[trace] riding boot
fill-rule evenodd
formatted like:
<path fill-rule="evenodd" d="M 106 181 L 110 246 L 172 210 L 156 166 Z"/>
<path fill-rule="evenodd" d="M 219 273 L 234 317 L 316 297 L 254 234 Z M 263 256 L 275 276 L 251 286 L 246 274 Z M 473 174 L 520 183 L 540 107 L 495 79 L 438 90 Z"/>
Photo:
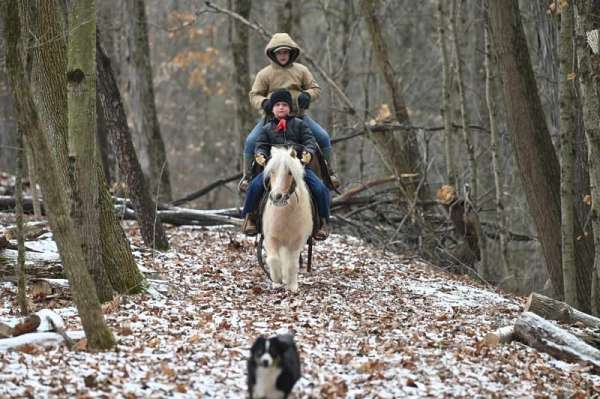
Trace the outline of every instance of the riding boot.
<path fill-rule="evenodd" d="M 240 192 L 244 192 L 247 190 L 250 180 L 252 176 L 252 170 L 254 159 L 252 155 L 247 155 L 245 152 L 243 155 L 243 175 L 238 185 L 238 189 Z"/>
<path fill-rule="evenodd" d="M 319 230 L 314 234 L 314 239 L 318 241 L 321 241 L 327 239 L 331 231 L 330 227 L 327 223 L 326 219 L 322 218 L 321 219 L 321 226 Z"/>
<path fill-rule="evenodd" d="M 249 236 L 253 236 L 257 235 L 258 231 L 257 232 L 256 217 L 256 213 L 250 213 L 246 215 L 244 222 L 242 226 L 242 232 L 247 235 Z"/>
<path fill-rule="evenodd" d="M 340 180 L 337 176 L 334 170 L 335 166 L 334 165 L 334 160 L 333 151 L 331 148 L 329 151 L 325 151 L 323 152 L 323 156 L 327 164 L 329 172 L 330 178 L 332 184 L 334 189 L 336 189 L 341 185 L 341 181 Z"/>

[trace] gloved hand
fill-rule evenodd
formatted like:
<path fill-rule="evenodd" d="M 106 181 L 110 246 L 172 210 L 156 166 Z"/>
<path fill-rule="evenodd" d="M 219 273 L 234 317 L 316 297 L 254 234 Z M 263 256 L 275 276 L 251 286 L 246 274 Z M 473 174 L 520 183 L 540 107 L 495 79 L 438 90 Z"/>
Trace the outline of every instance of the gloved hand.
<path fill-rule="evenodd" d="M 306 92 L 301 92 L 298 97 L 298 105 L 300 109 L 308 109 L 310 104 L 311 96 Z"/>
<path fill-rule="evenodd" d="M 262 153 L 261 155 L 260 153 L 255 156 L 255 160 L 260 166 L 264 166 L 266 163 L 266 158 Z"/>
<path fill-rule="evenodd" d="M 301 161 L 304 164 L 309 164 L 312 158 L 312 156 L 309 152 L 305 151 L 303 151 Z"/>
<path fill-rule="evenodd" d="M 268 114 L 272 112 L 272 108 L 270 99 L 266 98 L 267 99 L 264 99 L 261 105 L 264 111 L 264 112 Z"/>

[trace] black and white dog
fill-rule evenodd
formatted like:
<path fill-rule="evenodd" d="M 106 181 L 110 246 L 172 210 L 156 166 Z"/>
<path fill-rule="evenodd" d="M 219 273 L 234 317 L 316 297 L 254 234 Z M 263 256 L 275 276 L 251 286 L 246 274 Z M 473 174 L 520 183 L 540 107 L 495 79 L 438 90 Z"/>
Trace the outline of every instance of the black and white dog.
<path fill-rule="evenodd" d="M 292 334 L 283 334 L 268 338 L 261 336 L 255 341 L 250 351 L 250 356 L 247 363 L 248 381 L 248 390 L 250 399 L 283 399 L 287 398 L 295 384 L 301 376 L 300 361 L 297 348 Z"/>

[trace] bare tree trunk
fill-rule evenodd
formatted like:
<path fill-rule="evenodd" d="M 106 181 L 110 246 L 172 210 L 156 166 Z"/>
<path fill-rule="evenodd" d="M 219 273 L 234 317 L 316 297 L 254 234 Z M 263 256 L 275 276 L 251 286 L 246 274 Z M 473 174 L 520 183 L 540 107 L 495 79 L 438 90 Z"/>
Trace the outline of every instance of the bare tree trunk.
<path fill-rule="evenodd" d="M 493 54 L 490 41 L 488 28 L 489 18 L 486 17 L 486 28 L 484 32 L 485 40 L 485 71 L 486 81 L 485 88 L 490 132 L 492 167 L 494 179 L 496 213 L 496 217 L 499 228 L 499 236 L 500 256 L 504 277 L 510 276 L 510 269 L 508 254 L 507 223 L 507 216 L 504 208 L 503 193 L 503 177 L 501 173 L 499 147 L 499 138 L 498 127 L 496 118 L 497 114 L 497 109 L 495 99 L 496 87 L 492 69 L 495 64 L 492 60 Z M 515 274 L 514 279 L 518 282 L 518 278 Z"/>
<path fill-rule="evenodd" d="M 108 349 L 114 346 L 115 341 L 105 322 L 92 279 L 84 266 L 84 256 L 73 223 L 68 214 L 67 199 L 59 183 L 59 176 L 55 161 L 51 155 L 48 139 L 40 128 L 39 121 L 32 98 L 30 87 L 26 84 L 24 70 L 20 62 L 22 55 L 19 46 L 20 26 L 18 9 L 5 2 L 0 4 L 3 17 L 7 64 L 9 73 L 12 94 L 17 116 L 28 129 L 23 131 L 28 133 L 34 152 L 48 212 L 48 217 L 71 287 L 74 301 L 77 307 L 88 342 L 88 347 L 96 349 Z"/>
<path fill-rule="evenodd" d="M 473 206 L 477 208 L 476 204 L 478 191 L 477 188 L 477 164 L 475 158 L 475 152 L 472 135 L 467 123 L 466 106 L 466 100 L 464 90 L 464 78 L 462 62 L 462 58 L 457 30 L 457 24 L 456 19 L 460 16 L 460 11 L 457 6 L 457 0 L 452 0 L 452 7 L 450 15 L 450 22 L 456 75 L 460 107 L 461 125 L 463 134 L 463 138 L 467 152 L 468 166 L 470 178 L 469 183 L 471 187 L 472 199 L 474 201 Z M 481 248 L 482 252 L 485 249 Z"/>
<path fill-rule="evenodd" d="M 561 176 L 561 231 L 562 267 L 565 302 L 578 308 L 576 276 L 576 268 L 574 256 L 574 203 L 573 194 L 574 138 L 575 134 L 574 95 L 575 64 L 576 60 L 573 43 L 573 30 L 574 6 L 564 1 L 561 6 L 560 52 L 559 59 L 560 65 L 559 96 L 560 100 Z"/>
<path fill-rule="evenodd" d="M 255 124 L 253 117 L 254 113 L 248 100 L 248 94 L 251 88 L 249 68 L 248 50 L 249 38 L 249 27 L 241 22 L 232 20 L 234 27 L 234 39 L 232 43 L 232 49 L 234 72 L 236 107 L 237 119 L 239 122 L 239 148 L 243 149 L 245 139 Z M 252 4 L 251 0 L 235 0 L 234 11 L 248 20 Z"/>
<path fill-rule="evenodd" d="M 33 152 L 31 146 L 24 137 L 23 142 L 24 146 L 23 149 L 25 157 L 27 164 L 27 169 L 30 186 L 33 210 L 34 216 L 41 217 L 42 213 L 40 203 L 41 200 L 40 195 L 38 188 L 38 179 L 36 175 L 35 159 L 33 157 Z"/>
<path fill-rule="evenodd" d="M 96 165 L 96 102 L 95 43 L 96 33 L 95 0 L 76 0 L 69 15 L 69 26 L 78 29 L 69 29 L 67 81 L 68 95 L 68 125 L 69 159 L 73 190 L 71 213 L 79 232 L 83 251 L 88 269 L 94 281 L 99 300 L 104 303 L 112 299 L 113 291 L 103 265 L 100 242 L 98 188 Z"/>
<path fill-rule="evenodd" d="M 386 42 L 383 36 L 383 28 L 375 13 L 380 7 L 380 0 L 361 0 L 361 9 L 366 22 L 373 46 L 374 54 L 390 93 L 396 119 L 401 124 L 410 125 L 410 120 L 402 91 L 392 67 Z M 423 172 L 416 137 L 408 128 L 404 130 L 385 135 L 379 134 L 369 135 L 383 155 L 384 161 L 394 174 L 400 178 L 407 173 Z M 407 187 L 408 193 L 411 197 L 416 187 Z"/>
<path fill-rule="evenodd" d="M 516 158 L 528 203 L 539 237 L 547 267 L 555 292 L 562 297 L 563 293 L 563 286 L 561 260 L 560 209 L 560 170 L 557 158 L 546 126 L 526 43 L 517 0 L 496 0 L 489 3 L 493 43 L 497 54 L 499 67 L 501 72 L 508 119 L 508 125 Z M 584 239 L 576 241 L 576 264 L 580 265 L 582 272 L 577 275 L 579 299 L 583 311 L 588 311 L 590 304 L 589 299 L 590 281 L 593 260 L 589 258 Z M 580 228 L 577 222 L 575 229 Z"/>
<path fill-rule="evenodd" d="M 16 215 L 16 221 L 18 249 L 17 264 L 17 300 L 21 315 L 27 315 L 29 311 L 28 303 L 26 293 L 27 288 L 25 264 L 25 250 L 23 228 L 23 190 L 22 181 L 25 153 L 25 149 L 23 145 L 23 131 L 17 127 L 17 134 L 16 145 L 17 147 L 15 189 L 16 205 L 15 211 Z"/>
<path fill-rule="evenodd" d="M 277 32 L 282 32 L 290 34 L 292 37 L 301 35 L 301 17 L 302 13 L 301 10 L 302 2 L 291 0 L 278 1 L 276 6 L 277 24 Z"/>
<path fill-rule="evenodd" d="M 10 97 L 10 89 L 8 85 L 8 81 L 4 67 L 0 67 L 0 170 L 13 170 L 15 163 L 15 153 L 14 148 L 16 145 L 16 126 L 12 104 Z M 3 44 L 0 39 L 0 54 L 4 54 Z M 3 28 L 0 25 L 0 30 Z"/>
<path fill-rule="evenodd" d="M 450 60 L 448 54 L 448 47 L 446 34 L 447 22 L 447 13 L 445 7 L 446 0 L 439 0 L 438 4 L 439 18 L 439 32 L 442 57 L 443 78 L 442 93 L 442 114 L 444 122 L 444 143 L 446 162 L 446 171 L 448 184 L 456 187 L 457 181 L 457 175 L 455 159 L 454 138 L 454 128 L 452 122 L 452 104 L 450 94 Z"/>
<path fill-rule="evenodd" d="M 130 46 L 132 67 L 131 80 L 131 87 L 133 91 L 132 102 L 134 125 L 143 143 L 140 149 L 147 160 L 145 171 L 148 175 L 152 193 L 158 194 L 156 199 L 166 202 L 172 201 L 172 193 L 169 168 L 164 142 L 162 138 L 156 110 L 149 42 L 147 20 L 144 0 L 132 0 L 127 2 L 129 9 L 131 33 L 130 37 L 132 41 Z"/>
<path fill-rule="evenodd" d="M 121 226 L 114 209 L 112 198 L 104 177 L 102 168 L 97 161 L 95 167 L 98 177 L 99 186 L 100 234 L 100 239 L 103 263 L 109 279 L 114 290 L 121 294 L 128 295 L 140 293 L 146 289 L 148 284 L 144 275 L 140 272 L 132 253 L 129 242 Z"/>
<path fill-rule="evenodd" d="M 579 41 L 578 51 L 579 59 L 579 75 L 582 83 L 583 99 L 583 116 L 588 148 L 591 194 L 591 222 L 593 230 L 595 248 L 594 269 L 591 297 L 593 315 L 600 315 L 600 286 L 599 282 L 600 274 L 600 54 L 593 52 L 585 42 Z M 584 0 L 577 3 L 578 17 L 578 36 L 582 37 L 587 32 L 600 28 L 600 17 L 594 16 L 594 11 L 600 8 L 600 0 Z"/>
<path fill-rule="evenodd" d="M 144 242 L 150 247 L 162 250 L 168 249 L 169 244 L 159 218 L 156 212 L 156 205 L 151 197 L 133 145 L 121 99 L 110 65 L 110 61 L 97 40 L 96 46 L 97 54 L 98 93 L 107 127 L 113 146 L 117 151 L 117 157 L 119 161 L 119 166 L 126 180 L 128 189 L 131 194 L 133 204 Z"/>

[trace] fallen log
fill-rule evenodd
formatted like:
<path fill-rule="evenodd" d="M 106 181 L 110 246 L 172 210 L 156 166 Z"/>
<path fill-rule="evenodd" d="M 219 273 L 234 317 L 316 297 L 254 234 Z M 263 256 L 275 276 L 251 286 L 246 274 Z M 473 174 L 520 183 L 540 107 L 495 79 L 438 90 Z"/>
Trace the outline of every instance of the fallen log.
<path fill-rule="evenodd" d="M 570 362 L 584 362 L 593 366 L 596 372 L 600 372 L 600 350 L 597 349 L 587 344 L 569 332 L 557 326 L 551 322 L 531 312 L 524 312 L 515 323 L 514 328 L 514 335 L 518 340 L 539 351 L 547 353 L 558 359 Z"/>
<path fill-rule="evenodd" d="M 492 332 L 490 332 L 484 337 L 483 342 L 484 345 L 490 347 L 494 347 L 501 343 L 504 344 L 512 342 L 514 338 L 514 326 L 510 325 L 511 326 L 505 326 L 498 329 Z"/>
<path fill-rule="evenodd" d="M 56 346 L 63 343 L 70 344 L 70 342 L 76 341 L 85 338 L 85 333 L 82 331 L 70 331 L 63 334 L 56 332 L 38 332 L 30 333 L 10 338 L 0 339 L 0 352 L 4 351 L 19 350 L 27 351 L 32 350 L 31 347 L 33 345 L 45 347 L 48 346 Z M 69 341 L 65 340 L 65 336 L 69 338 Z"/>
<path fill-rule="evenodd" d="M 244 221 L 240 218 L 220 213 L 222 210 L 211 211 L 187 209 L 188 208 L 171 208 L 173 209 L 158 211 L 157 213 L 162 223 L 169 223 L 177 226 L 184 225 L 212 226 L 219 225 L 228 225 L 241 226 Z M 125 219 L 135 219 L 135 212 L 128 208 L 121 211 Z"/>
<path fill-rule="evenodd" d="M 59 255 L 53 252 L 49 253 L 42 253 L 27 251 L 25 253 L 25 262 L 26 274 L 31 278 L 66 278 Z M 16 276 L 15 266 L 17 263 L 17 250 L 5 249 L 0 252 L 0 276 Z"/>
<path fill-rule="evenodd" d="M 531 293 L 525 307 L 525 311 L 534 313 L 548 320 L 554 320 L 568 323 L 570 324 L 581 323 L 588 327 L 595 329 L 600 329 L 600 319 L 597 318 L 580 311 L 563 302 L 553 299 L 537 293 Z"/>
<path fill-rule="evenodd" d="M 2 195 L 0 198 L 0 211 L 14 211 L 16 204 L 16 200 L 14 196 L 10 196 Z M 34 209 L 33 205 L 33 201 L 31 197 L 23 197 L 23 209 L 25 213 L 29 214 L 33 214 Z M 43 204 L 40 200 L 40 204 L 42 212 L 44 215 Z"/>
<path fill-rule="evenodd" d="M 41 221 L 26 223 L 23 226 L 23 234 L 24 240 L 32 240 L 49 231 L 48 221 L 43 220 L 45 221 Z M 17 229 L 16 225 L 12 225 L 5 228 L 0 234 L 5 236 L 9 240 L 16 240 Z"/>

